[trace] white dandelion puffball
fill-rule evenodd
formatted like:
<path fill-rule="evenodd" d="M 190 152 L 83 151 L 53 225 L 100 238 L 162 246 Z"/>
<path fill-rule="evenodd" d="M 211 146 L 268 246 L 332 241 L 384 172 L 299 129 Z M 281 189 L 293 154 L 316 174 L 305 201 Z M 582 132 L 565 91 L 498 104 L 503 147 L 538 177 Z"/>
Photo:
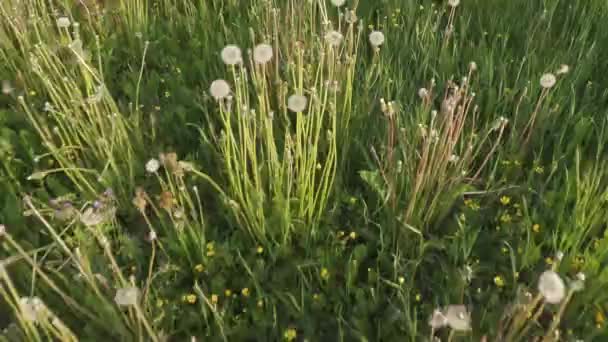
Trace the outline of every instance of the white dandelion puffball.
<path fill-rule="evenodd" d="M 253 53 L 253 58 L 256 63 L 261 64 L 265 64 L 269 62 L 272 58 L 273 56 L 273 51 L 272 47 L 268 44 L 259 44 L 254 48 Z"/>
<path fill-rule="evenodd" d="M 425 88 L 420 88 L 418 91 L 418 96 L 423 99 L 425 99 L 428 95 L 429 93 L 427 89 Z"/>
<path fill-rule="evenodd" d="M 559 69 L 558 69 L 556 73 L 559 75 L 566 74 L 569 72 L 570 68 L 568 65 L 564 64 L 562 64 Z"/>
<path fill-rule="evenodd" d="M 335 7 L 340 7 L 344 5 L 346 1 L 347 0 L 331 0 L 332 5 L 337 6 Z"/>
<path fill-rule="evenodd" d="M 6 95 L 10 94 L 13 90 L 13 89 L 10 82 L 6 80 L 3 80 L 2 83 L 2 93 Z"/>
<path fill-rule="evenodd" d="M 369 38 L 370 43 L 375 47 L 379 47 L 381 45 L 385 42 L 385 37 L 383 33 L 379 31 L 374 31 L 370 33 Z"/>
<path fill-rule="evenodd" d="M 456 7 L 460 4 L 460 0 L 448 0 L 448 5 L 451 7 Z"/>
<path fill-rule="evenodd" d="M 117 305 L 122 306 L 132 306 L 136 304 L 138 300 L 139 294 L 139 289 L 136 287 L 128 287 L 126 288 L 121 288 L 117 290 L 116 294 L 114 299 Z"/>
<path fill-rule="evenodd" d="M 45 312 L 46 307 L 42 301 L 37 297 L 22 297 L 19 301 L 19 305 L 21 312 L 22 316 L 26 321 L 31 322 L 37 322 L 41 320 Z"/>
<path fill-rule="evenodd" d="M 560 276 L 556 272 L 549 270 L 544 272 L 540 277 L 538 287 L 539 292 L 541 293 L 547 303 L 556 304 L 562 301 L 564 297 L 566 292 L 566 288 L 564 283 Z"/>
<path fill-rule="evenodd" d="M 70 19 L 67 17 L 59 17 L 56 21 L 57 26 L 60 28 L 68 28 L 71 24 Z"/>
<path fill-rule="evenodd" d="M 357 22 L 358 18 L 354 10 L 350 10 L 345 13 L 345 21 L 350 24 L 355 24 L 353 23 Z"/>
<path fill-rule="evenodd" d="M 209 90 L 213 98 L 219 101 L 220 100 L 226 98 L 230 93 L 230 87 L 227 81 L 226 81 L 222 79 L 219 79 L 212 82 Z"/>
<path fill-rule="evenodd" d="M 148 173 L 156 173 L 160 167 L 160 163 L 157 159 L 153 158 L 152 158 L 145 164 L 145 168 Z"/>
<path fill-rule="evenodd" d="M 307 99 L 305 96 L 299 95 L 291 95 L 288 99 L 288 109 L 292 111 L 293 112 L 302 112 L 306 109 L 307 103 Z"/>
<path fill-rule="evenodd" d="M 429 320 L 429 326 L 433 329 L 439 329 L 448 325 L 448 320 L 446 316 L 439 309 L 435 309 L 430 319 Z"/>
<path fill-rule="evenodd" d="M 469 313 L 464 305 L 451 305 L 447 307 L 447 311 L 445 315 L 447 319 L 449 327 L 457 331 L 467 331 L 471 329 L 471 318 Z"/>
<path fill-rule="evenodd" d="M 340 45 L 341 44 L 343 40 L 343 36 L 340 32 L 333 30 L 326 33 L 325 36 L 326 41 L 332 46 L 336 47 Z"/>
<path fill-rule="evenodd" d="M 555 75 L 551 73 L 547 73 L 542 76 L 540 80 L 540 83 L 542 87 L 548 89 L 553 87 L 556 83 L 556 77 Z"/>
<path fill-rule="evenodd" d="M 234 65 L 242 63 L 242 54 L 241 50 L 238 46 L 234 45 L 227 45 L 222 49 L 221 54 L 222 61 L 227 65 Z"/>

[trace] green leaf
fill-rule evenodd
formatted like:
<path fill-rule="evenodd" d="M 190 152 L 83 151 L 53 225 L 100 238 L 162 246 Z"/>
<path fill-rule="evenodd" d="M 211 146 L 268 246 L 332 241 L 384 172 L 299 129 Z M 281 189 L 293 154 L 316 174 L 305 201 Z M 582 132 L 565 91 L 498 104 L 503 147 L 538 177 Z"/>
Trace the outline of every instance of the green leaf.
<path fill-rule="evenodd" d="M 379 197 L 384 198 L 386 197 L 386 185 L 380 174 L 378 170 L 372 171 L 365 170 L 361 170 L 359 173 L 360 177 L 370 186 L 372 190 L 374 190 Z"/>

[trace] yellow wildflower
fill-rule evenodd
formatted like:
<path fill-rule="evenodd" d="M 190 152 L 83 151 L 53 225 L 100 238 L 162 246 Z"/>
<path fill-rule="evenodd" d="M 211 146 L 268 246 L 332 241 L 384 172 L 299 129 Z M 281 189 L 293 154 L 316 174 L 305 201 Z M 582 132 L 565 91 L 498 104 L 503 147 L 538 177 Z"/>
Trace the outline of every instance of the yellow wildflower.
<path fill-rule="evenodd" d="M 243 288 L 241 292 L 241 294 L 245 297 L 249 297 L 250 293 L 250 290 L 247 288 Z"/>
<path fill-rule="evenodd" d="M 211 297 L 211 301 L 213 304 L 217 304 L 219 300 L 219 298 L 216 294 L 212 294 Z"/>
<path fill-rule="evenodd" d="M 264 304 L 263 300 L 258 300 L 257 305 L 257 306 L 261 308 L 265 305 Z"/>
<path fill-rule="evenodd" d="M 321 278 L 324 278 L 322 279 L 327 280 L 329 277 L 329 272 L 327 268 L 322 268 L 320 274 Z"/>
<path fill-rule="evenodd" d="M 547 257 L 545 260 L 546 264 L 551 265 L 554 263 L 553 259 L 551 257 Z"/>
<path fill-rule="evenodd" d="M 398 278 L 398 280 L 399 284 L 404 284 L 405 280 L 406 279 L 402 276 Z"/>
<path fill-rule="evenodd" d="M 196 303 L 197 299 L 196 295 L 194 294 L 189 294 L 184 297 L 184 301 L 185 301 L 190 304 L 192 304 Z"/>
<path fill-rule="evenodd" d="M 505 206 L 509 204 L 511 200 L 510 197 L 506 196 L 502 196 L 500 199 L 500 201 L 504 206 L 505 204 Z"/>
<path fill-rule="evenodd" d="M 604 325 L 606 318 L 602 311 L 598 310 L 597 310 L 595 314 L 595 322 L 598 327 L 600 327 Z"/>
<path fill-rule="evenodd" d="M 232 291 L 230 289 L 226 289 L 224 293 L 226 297 L 230 297 L 232 295 Z"/>
<path fill-rule="evenodd" d="M 354 232 L 352 232 L 349 234 L 350 238 L 354 240 L 354 238 L 355 240 L 357 236 L 356 232 L 352 231 Z"/>
<path fill-rule="evenodd" d="M 264 248 L 262 246 L 258 246 L 256 250 L 257 254 L 262 254 L 264 252 Z"/>
<path fill-rule="evenodd" d="M 505 282 L 502 276 L 498 275 L 494 277 L 494 281 L 495 285 L 499 287 L 503 287 L 505 286 Z"/>
<path fill-rule="evenodd" d="M 505 214 L 501 215 L 500 219 L 503 223 L 507 223 L 511 222 L 512 218 L 508 213 L 503 213 Z"/>
<path fill-rule="evenodd" d="M 537 224 L 533 224 L 532 229 L 534 233 L 539 233 L 541 228 L 539 224 L 535 223 Z"/>
<path fill-rule="evenodd" d="M 195 272 L 200 273 L 202 273 L 204 270 L 204 266 L 201 264 L 197 264 L 194 268 Z"/>
<path fill-rule="evenodd" d="M 345 234 L 345 232 L 343 231 L 338 231 L 337 233 L 337 237 L 340 238 L 342 238 Z"/>
<path fill-rule="evenodd" d="M 290 328 L 285 331 L 284 336 L 285 340 L 289 341 L 293 341 L 295 340 L 297 336 L 297 332 L 296 329 L 292 328 Z"/>
<path fill-rule="evenodd" d="M 422 297 L 420 293 L 417 293 L 415 297 L 415 299 L 418 303 L 419 302 L 422 300 Z"/>
<path fill-rule="evenodd" d="M 534 172 L 536 172 L 538 174 L 543 174 L 544 172 L 544 168 L 541 166 L 537 166 L 534 168 Z"/>

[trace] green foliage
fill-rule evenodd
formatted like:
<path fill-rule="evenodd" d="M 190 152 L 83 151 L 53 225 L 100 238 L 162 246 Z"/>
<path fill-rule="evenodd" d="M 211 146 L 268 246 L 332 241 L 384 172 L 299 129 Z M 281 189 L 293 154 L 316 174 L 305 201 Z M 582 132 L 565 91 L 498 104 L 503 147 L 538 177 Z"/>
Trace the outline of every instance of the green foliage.
<path fill-rule="evenodd" d="M 319 341 L 431 341 L 434 336 L 447 341 L 514 341 L 538 339 L 543 341 L 572 340 L 605 341 L 608 329 L 608 168 L 606 163 L 608 86 L 607 3 L 603 1 L 463 0 L 454 8 L 451 1 L 348 0 L 342 8 L 331 4 L 340 1 L 249 0 L 80 1 L 7 0 L 0 3 L 0 201 L 0 281 L 2 341 L 99 341 L 104 340 Z M 565 284 L 564 299 L 553 305 L 539 287 L 539 276 L 549 269 L 557 272 Z M 242 47 L 242 66 L 224 66 L 221 54 L 227 44 Z M 269 63 L 257 63 L 251 50 L 259 43 L 271 44 L 273 55 Z M 215 99 L 209 87 L 216 79 L 229 81 L 230 98 Z M 452 327 L 429 327 L 429 316 L 445 313 Z M 118 292 L 134 288 L 138 290 L 135 302 L 119 304 Z M 294 110 L 288 98 L 295 94 L 307 97 L 305 110 Z M 453 323 L 470 313 L 470 331 L 455 331 Z M 376 29 L 384 34 L 384 44 L 373 47 L 368 35 Z M 556 75 L 556 85 L 544 87 L 539 80 L 547 72 Z M 463 317 L 450 317 L 449 311 L 466 304 Z M 70 20 L 69 27 L 59 27 L 59 16 Z"/>

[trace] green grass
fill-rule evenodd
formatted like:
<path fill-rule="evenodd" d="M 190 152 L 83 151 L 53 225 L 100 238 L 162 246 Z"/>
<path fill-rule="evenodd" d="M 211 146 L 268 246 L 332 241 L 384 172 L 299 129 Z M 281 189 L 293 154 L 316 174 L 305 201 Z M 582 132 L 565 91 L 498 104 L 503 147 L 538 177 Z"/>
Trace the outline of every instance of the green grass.
<path fill-rule="evenodd" d="M 2 225 L 0 281 L 2 341 L 131 341 L 196 340 L 243 341 L 429 341 L 435 338 L 445 341 L 603 341 L 608 339 L 608 190 L 607 150 L 608 136 L 608 34 L 602 25 L 608 20 L 608 3 L 602 1 L 463 0 L 453 9 L 447 1 L 349 0 L 338 9 L 329 1 L 144 0 L 128 1 L 6 0 L 0 3 L 0 80 L 5 80 L 0 100 L 0 221 Z M 558 304 L 539 290 L 540 276 L 552 269 L 567 286 Z M 229 43 L 242 48 L 242 66 L 225 65 L 220 54 Z M 210 92 L 211 83 L 219 78 L 231 85 L 230 97 L 216 100 Z M 254 60 L 253 49 L 264 42 L 272 47 L 272 59 L 261 64 Z M 451 327 L 430 327 L 429 319 L 437 309 L 446 315 Z M 549 72 L 557 76 L 555 87 L 542 88 L 540 79 Z M 368 38 L 374 30 L 384 34 L 385 43 L 375 48 Z M 307 98 L 303 111 L 289 104 L 292 94 Z M 342 36 L 334 47 L 327 38 L 334 30 Z M 71 26 L 59 28 L 57 18 L 69 17 Z M 121 303 L 125 294 L 136 294 L 135 300 Z"/>

